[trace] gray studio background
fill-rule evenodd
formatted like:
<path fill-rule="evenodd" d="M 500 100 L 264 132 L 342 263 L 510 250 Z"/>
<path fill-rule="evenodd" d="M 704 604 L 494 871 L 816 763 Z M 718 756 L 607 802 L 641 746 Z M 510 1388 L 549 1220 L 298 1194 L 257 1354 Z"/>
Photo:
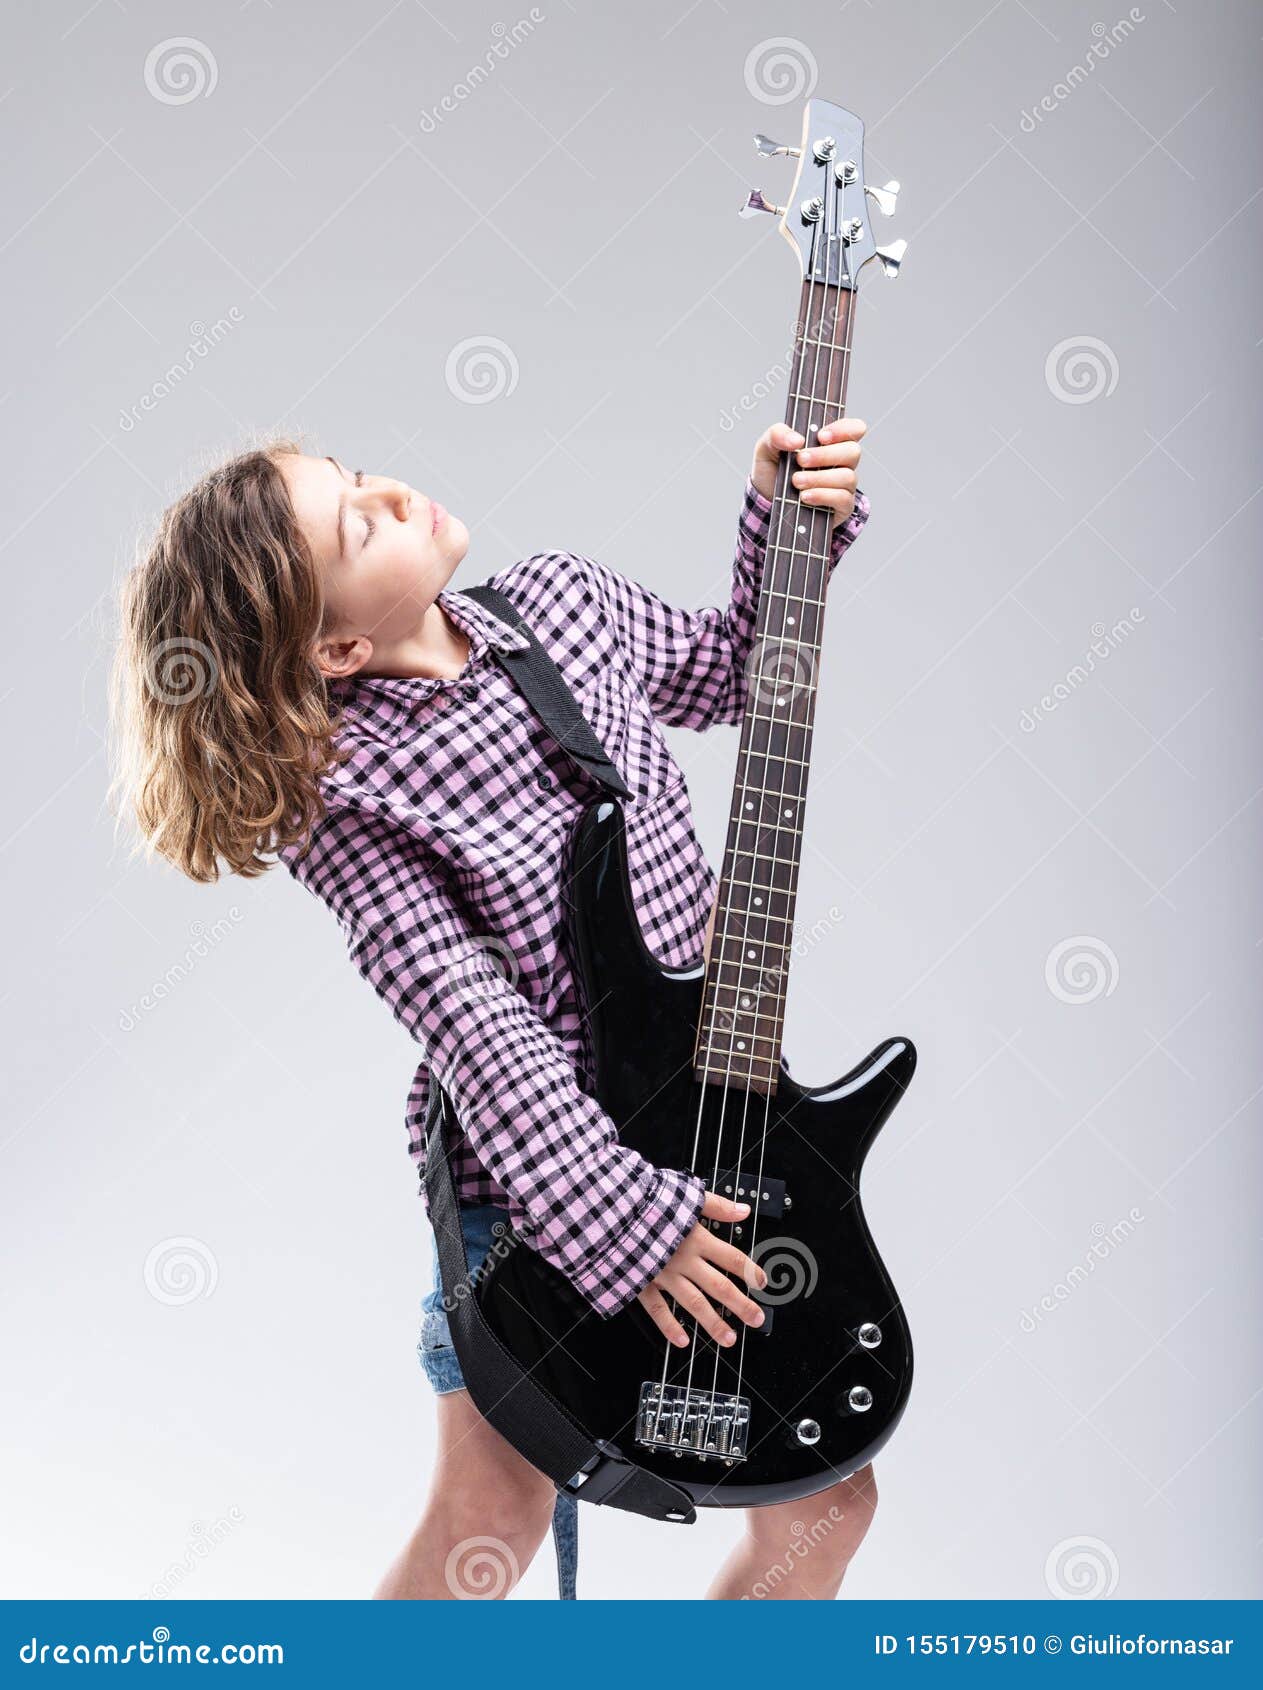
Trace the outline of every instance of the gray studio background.
<path fill-rule="evenodd" d="M 432 1402 L 413 1353 L 429 1248 L 401 1121 L 415 1051 L 346 960 L 335 921 L 283 874 L 205 889 L 128 858 L 106 813 L 103 739 L 113 580 L 169 495 L 257 429 L 304 429 L 315 449 L 407 478 L 466 517 L 474 539 L 457 587 L 543 546 L 585 551 L 690 605 L 724 596 L 741 485 L 758 431 L 780 417 L 798 272 L 775 229 L 733 215 L 750 184 L 783 200 L 793 166 L 754 157 L 754 129 L 795 140 L 808 83 L 866 118 L 868 181 L 902 180 L 900 213 L 879 231 L 911 243 L 899 283 L 864 272 L 849 407 L 871 423 L 862 478 L 874 515 L 832 588 L 787 1051 L 800 1079 L 823 1084 L 892 1032 L 915 1037 L 923 1067 L 869 1164 L 869 1217 L 909 1309 L 920 1368 L 908 1416 L 879 1466 L 882 1506 L 844 1593 L 859 1597 L 1257 1595 L 1258 872 L 1258 8 L 1149 1 L 1131 12 L 1067 0 L 762 5 L 396 4 L 77 4 L 10 7 L 0 107 L 8 172 L 3 228 L 6 667 L 6 1117 L 1 1143 L 3 1591 L 7 1596 L 365 1596 L 418 1517 L 432 1446 Z M 699 1596 L 737 1522 L 714 1515 L 681 1532 L 585 1511 L 585 1596 Z M 673 733 L 713 861 L 719 860 L 737 736 Z M 552 1595 L 547 1548 L 520 1593 Z"/>

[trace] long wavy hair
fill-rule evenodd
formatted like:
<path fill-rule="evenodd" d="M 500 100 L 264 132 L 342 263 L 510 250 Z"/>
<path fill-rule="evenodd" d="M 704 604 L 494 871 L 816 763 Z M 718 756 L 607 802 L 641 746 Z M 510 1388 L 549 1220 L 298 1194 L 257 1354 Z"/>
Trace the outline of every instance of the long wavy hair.
<path fill-rule="evenodd" d="M 120 635 L 111 682 L 113 804 L 136 822 L 139 848 L 173 863 L 196 882 L 216 882 L 222 869 L 251 878 L 271 867 L 277 850 L 306 841 L 323 812 L 320 777 L 346 754 L 336 746 L 337 710 L 313 654 L 327 617 L 319 577 L 297 519 L 278 463 L 303 448 L 291 438 L 272 438 L 212 469 L 163 512 L 155 535 L 125 576 L 119 593 Z"/>

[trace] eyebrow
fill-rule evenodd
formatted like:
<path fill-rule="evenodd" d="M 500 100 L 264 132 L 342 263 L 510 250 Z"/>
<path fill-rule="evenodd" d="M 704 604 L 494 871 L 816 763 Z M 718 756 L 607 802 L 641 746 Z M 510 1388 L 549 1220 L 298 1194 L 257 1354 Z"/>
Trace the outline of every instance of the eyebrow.
<path fill-rule="evenodd" d="M 345 526 L 346 504 L 345 498 L 340 496 L 338 506 L 336 527 L 338 546 L 338 553 L 340 557 L 345 557 Z M 326 454 L 326 459 L 336 470 L 341 481 L 343 474 L 342 467 L 335 458 Z"/>

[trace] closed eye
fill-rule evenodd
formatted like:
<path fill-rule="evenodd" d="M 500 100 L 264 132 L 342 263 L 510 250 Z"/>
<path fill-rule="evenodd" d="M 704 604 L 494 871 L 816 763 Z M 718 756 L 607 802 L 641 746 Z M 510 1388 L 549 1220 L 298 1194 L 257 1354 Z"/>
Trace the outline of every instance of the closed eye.
<path fill-rule="evenodd" d="M 372 518 L 366 515 L 364 518 L 366 526 L 365 545 L 370 541 L 376 531 L 376 523 Z M 362 485 L 364 472 L 358 469 L 355 473 L 355 485 L 358 487 Z"/>

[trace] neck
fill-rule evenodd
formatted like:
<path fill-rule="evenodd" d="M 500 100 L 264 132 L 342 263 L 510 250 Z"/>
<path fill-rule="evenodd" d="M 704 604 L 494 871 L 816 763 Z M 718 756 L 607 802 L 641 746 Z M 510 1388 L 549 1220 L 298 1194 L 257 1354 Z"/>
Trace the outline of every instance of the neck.
<path fill-rule="evenodd" d="M 468 637 L 448 616 L 436 599 L 415 631 L 392 645 L 375 646 L 373 656 L 361 674 L 399 678 L 455 678 L 462 673 L 468 659 L 470 644 Z"/>
<path fill-rule="evenodd" d="M 786 455 L 778 466 L 727 842 L 694 1061 L 697 1078 L 726 1085 L 738 1082 L 769 1096 L 776 1091 L 783 1029 L 831 541 L 831 513 L 799 503 L 789 479 L 792 467 Z M 805 282 L 786 421 L 810 441 L 821 424 L 844 413 L 854 294 Z"/>

